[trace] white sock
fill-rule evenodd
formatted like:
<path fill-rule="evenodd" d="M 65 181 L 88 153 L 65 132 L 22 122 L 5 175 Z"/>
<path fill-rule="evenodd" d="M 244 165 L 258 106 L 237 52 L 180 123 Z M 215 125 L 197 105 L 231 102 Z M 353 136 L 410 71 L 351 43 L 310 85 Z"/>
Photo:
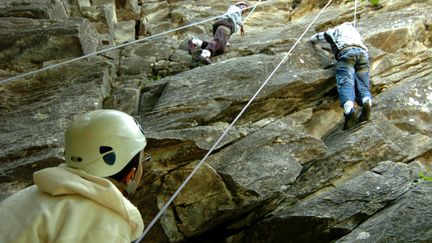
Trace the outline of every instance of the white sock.
<path fill-rule="evenodd" d="M 211 56 L 211 52 L 209 50 L 206 49 L 202 50 L 201 55 L 201 56 L 206 57 L 210 57 Z"/>
<path fill-rule="evenodd" d="M 370 106 L 372 106 L 372 101 L 370 97 L 364 97 L 362 100 L 362 104 L 364 104 L 368 102 L 369 102 Z"/>
<path fill-rule="evenodd" d="M 346 114 L 349 114 L 353 108 L 354 106 L 353 102 L 351 101 L 346 101 L 343 106 L 344 110 L 345 115 Z"/>
<path fill-rule="evenodd" d="M 201 48 L 203 41 L 199 39 L 195 38 L 192 39 L 192 43 L 193 43 L 197 46 Z"/>

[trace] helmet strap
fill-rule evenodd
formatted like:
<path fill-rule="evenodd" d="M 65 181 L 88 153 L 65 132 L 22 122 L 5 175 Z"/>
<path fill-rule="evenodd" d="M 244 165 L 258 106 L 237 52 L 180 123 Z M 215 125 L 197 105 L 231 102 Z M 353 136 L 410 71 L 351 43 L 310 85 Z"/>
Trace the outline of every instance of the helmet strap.
<path fill-rule="evenodd" d="M 124 189 L 126 191 L 127 195 L 128 196 L 134 194 L 138 186 L 138 183 L 136 181 L 132 181 L 126 185 Z"/>
<path fill-rule="evenodd" d="M 134 167 L 121 181 L 124 186 L 122 189 L 124 190 L 126 194 L 125 196 L 129 196 L 134 194 L 139 185 L 143 172 L 142 164 L 140 163 L 138 163 L 138 168 L 136 168 Z"/>
<path fill-rule="evenodd" d="M 135 193 L 135 192 L 138 187 L 142 177 L 144 169 L 141 160 L 145 153 L 141 152 L 137 165 L 138 168 L 134 167 L 120 180 L 109 177 L 105 178 L 112 182 L 123 195 L 123 196 L 128 197 Z"/>
<path fill-rule="evenodd" d="M 108 177 L 107 179 L 111 181 L 120 191 L 125 197 L 128 197 L 134 194 L 139 185 L 143 172 L 143 168 L 141 164 L 142 163 L 138 163 L 138 168 L 132 168 L 128 174 L 120 181 L 118 181 L 112 178 Z"/>

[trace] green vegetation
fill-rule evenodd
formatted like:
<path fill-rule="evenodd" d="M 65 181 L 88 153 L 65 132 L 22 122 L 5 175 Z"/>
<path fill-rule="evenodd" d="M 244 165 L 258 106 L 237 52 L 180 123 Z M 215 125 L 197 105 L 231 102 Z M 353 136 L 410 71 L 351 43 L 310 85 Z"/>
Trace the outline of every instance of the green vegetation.
<path fill-rule="evenodd" d="M 378 5 L 379 5 L 379 0 L 368 0 L 368 2 L 370 2 L 373 6 Z M 365 0 L 362 0 L 363 4 Z"/>
<path fill-rule="evenodd" d="M 425 181 L 432 181 L 432 177 L 426 175 L 422 172 L 419 173 L 419 178 L 423 179 Z"/>

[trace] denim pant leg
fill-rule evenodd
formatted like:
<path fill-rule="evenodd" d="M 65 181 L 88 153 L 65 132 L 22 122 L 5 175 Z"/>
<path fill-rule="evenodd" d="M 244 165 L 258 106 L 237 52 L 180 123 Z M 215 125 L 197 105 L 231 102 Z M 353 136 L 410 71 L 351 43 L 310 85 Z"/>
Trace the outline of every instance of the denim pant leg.
<path fill-rule="evenodd" d="M 358 48 L 357 62 L 355 67 L 356 81 L 355 86 L 356 84 L 356 92 L 359 96 L 359 104 L 362 105 L 361 100 L 366 97 L 368 97 L 372 99 L 372 96 L 370 92 L 369 68 L 369 60 L 368 53 L 362 49 Z"/>
<path fill-rule="evenodd" d="M 336 69 L 336 75 L 337 87 L 339 96 L 339 100 L 342 107 L 346 101 L 355 101 L 355 85 L 354 87 L 356 57 L 354 49 L 349 49 L 349 50 L 342 52 L 339 57 L 337 62 Z"/>

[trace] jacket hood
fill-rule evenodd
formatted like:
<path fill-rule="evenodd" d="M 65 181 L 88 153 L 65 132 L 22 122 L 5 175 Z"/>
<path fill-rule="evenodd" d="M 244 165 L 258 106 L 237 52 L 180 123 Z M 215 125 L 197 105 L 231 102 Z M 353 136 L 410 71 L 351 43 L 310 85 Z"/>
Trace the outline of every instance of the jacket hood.
<path fill-rule="evenodd" d="M 40 190 L 53 196 L 68 195 L 80 195 L 118 213 L 129 222 L 132 230 L 132 234 L 135 239 L 139 237 L 142 232 L 144 227 L 141 216 L 137 208 L 127 199 L 120 192 L 109 180 L 89 174 L 84 171 L 68 167 L 64 164 L 59 165 L 61 166 L 48 168 L 38 171 L 33 174 L 33 180 Z"/>

